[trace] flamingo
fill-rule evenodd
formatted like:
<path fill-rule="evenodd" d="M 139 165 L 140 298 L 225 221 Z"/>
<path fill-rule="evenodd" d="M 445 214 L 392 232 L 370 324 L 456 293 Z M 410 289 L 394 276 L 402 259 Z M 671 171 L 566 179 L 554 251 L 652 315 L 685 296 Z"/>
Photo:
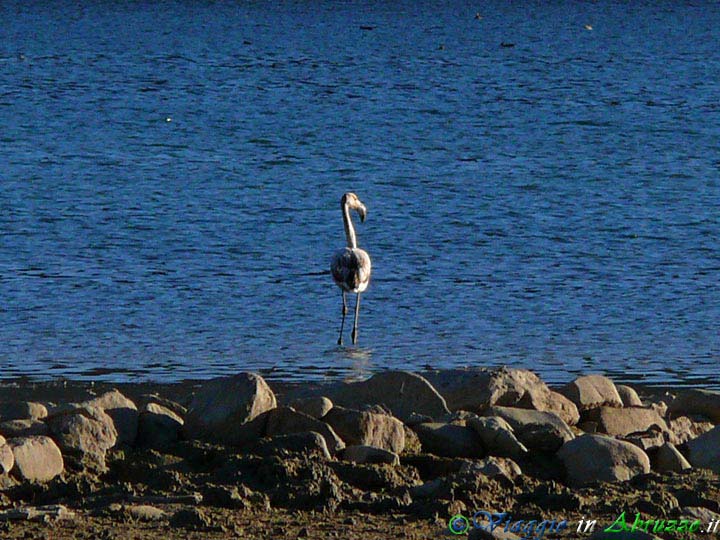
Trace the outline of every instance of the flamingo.
<path fill-rule="evenodd" d="M 337 286 L 342 289 L 342 321 L 337 345 L 342 345 L 345 320 L 347 312 L 346 293 L 350 292 L 356 294 L 355 317 L 351 336 L 353 345 L 357 342 L 358 324 L 360 301 L 360 295 L 368 288 L 371 272 L 371 259 L 367 252 L 359 248 L 357 244 L 357 239 L 350 215 L 350 210 L 355 210 L 359 214 L 361 222 L 364 222 L 367 212 L 365 205 L 360 201 L 356 194 L 349 192 L 343 195 L 341 199 L 341 206 L 347 243 L 347 247 L 336 252 L 332 259 L 331 266 L 332 277 Z"/>

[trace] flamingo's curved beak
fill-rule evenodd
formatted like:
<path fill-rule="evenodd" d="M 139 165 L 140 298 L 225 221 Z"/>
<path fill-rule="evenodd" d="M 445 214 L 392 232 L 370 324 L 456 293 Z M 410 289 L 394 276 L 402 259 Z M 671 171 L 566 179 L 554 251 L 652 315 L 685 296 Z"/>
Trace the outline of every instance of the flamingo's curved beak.
<path fill-rule="evenodd" d="M 363 222 L 364 222 L 366 218 L 367 213 L 367 209 L 364 204 L 360 204 L 357 209 L 359 215 L 362 223 Z"/>

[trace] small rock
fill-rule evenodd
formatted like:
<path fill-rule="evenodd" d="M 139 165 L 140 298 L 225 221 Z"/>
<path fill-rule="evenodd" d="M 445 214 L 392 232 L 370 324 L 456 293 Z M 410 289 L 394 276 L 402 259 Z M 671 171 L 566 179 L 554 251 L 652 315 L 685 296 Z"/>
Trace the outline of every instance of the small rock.
<path fill-rule="evenodd" d="M 490 478 L 495 478 L 499 476 L 503 477 L 512 483 L 518 477 L 522 475 L 522 470 L 519 465 L 509 458 L 498 458 L 493 456 L 489 456 L 479 461 L 469 461 L 461 466 L 460 473 L 465 474 L 481 475 Z"/>
<path fill-rule="evenodd" d="M 486 412 L 486 416 L 498 416 L 502 418 L 512 427 L 515 437 L 526 447 L 531 451 L 554 452 L 566 442 L 573 439 L 574 435 L 567 424 L 554 413 L 509 407 L 491 407 Z"/>
<path fill-rule="evenodd" d="M 489 417 L 478 417 L 469 419 L 468 424 L 479 436 L 483 446 L 489 455 L 496 456 L 518 458 L 527 453 L 527 448 L 515 437 L 512 427 L 503 418 L 495 416 Z"/>
<path fill-rule="evenodd" d="M 629 408 L 619 408 L 603 406 L 593 409 L 587 410 L 583 413 L 583 417 L 589 420 L 597 423 L 599 432 L 615 436 L 625 436 L 632 433 L 643 432 L 655 427 L 665 432 L 669 429 L 664 421 L 655 410 L 637 407 Z"/>
<path fill-rule="evenodd" d="M 161 449 L 178 441 L 184 422 L 182 418 L 166 407 L 153 403 L 149 403 L 144 406 L 143 410 L 140 414 L 137 441 L 138 446 L 149 448 Z"/>
<path fill-rule="evenodd" d="M 103 471 L 105 470 L 105 461 L 106 451 L 116 445 L 117 435 L 112 419 L 100 408 L 88 406 L 71 412 L 50 417 L 48 425 L 56 441 L 62 450 L 68 454 L 80 458 L 83 465 Z"/>
<path fill-rule="evenodd" d="M 423 451 L 440 456 L 451 457 L 479 458 L 484 456 L 485 452 L 478 435 L 471 428 L 459 425 L 438 423 L 427 423 L 418 425 L 413 428 L 421 442 Z"/>
<path fill-rule="evenodd" d="M 342 455 L 345 460 L 357 463 L 384 464 L 389 464 L 395 466 L 399 465 L 400 461 L 399 456 L 395 453 L 385 449 L 372 446 L 362 445 L 353 445 L 345 448 Z"/>
<path fill-rule="evenodd" d="M 47 435 L 49 432 L 47 425 L 42 421 L 31 419 L 17 419 L 15 420 L 11 420 L 0 423 L 0 433 L 9 438 L 18 437 L 22 437 L 38 435 Z"/>
<path fill-rule="evenodd" d="M 688 451 L 688 460 L 692 466 L 696 467 L 709 469 L 720 474 L 720 426 L 716 426 L 711 430 L 690 441 L 687 443 Z"/>
<path fill-rule="evenodd" d="M 106 392 L 100 396 L 82 403 L 80 407 L 97 407 L 106 413 L 111 419 L 117 435 L 116 445 L 133 445 L 137 436 L 139 416 L 137 408 L 133 401 L 129 399 L 116 389 Z"/>
<path fill-rule="evenodd" d="M 19 420 L 30 419 L 35 420 L 39 420 L 48 416 L 47 408 L 43 404 L 35 402 L 13 401 L 15 402 L 4 402 L 0 403 L 0 421 Z"/>
<path fill-rule="evenodd" d="M 310 432 L 315 432 L 320 433 L 328 444 L 328 449 L 334 454 L 343 449 L 345 445 L 343 441 L 337 434 L 330 425 L 323 421 L 318 420 L 308 415 L 299 412 L 289 407 L 280 407 L 267 412 L 266 436 L 273 437 L 295 433 Z"/>
<path fill-rule="evenodd" d="M 681 392 L 669 405 L 669 413 L 675 416 L 686 415 L 701 415 L 712 421 L 715 424 L 720 424 L 720 392 L 701 389 L 688 389 Z"/>
<path fill-rule="evenodd" d="M 621 398 L 612 380 L 602 375 L 589 375 L 579 377 L 562 388 L 560 392 L 574 403 L 580 412 L 602 406 L 619 407 L 623 406 Z"/>
<path fill-rule="evenodd" d="M 655 459 L 656 463 L 656 470 L 659 472 L 679 472 L 691 468 L 690 464 L 686 459 L 676 448 L 672 443 L 666 442 L 658 449 Z"/>
<path fill-rule="evenodd" d="M 280 436 L 276 436 L 271 439 L 265 439 L 257 442 L 253 449 L 254 452 L 260 455 L 276 455 L 283 452 L 293 452 L 318 454 L 326 459 L 330 459 L 331 455 L 327 446 L 325 438 L 320 433 L 312 432 L 294 433 Z"/>
<path fill-rule="evenodd" d="M 18 479 L 33 482 L 46 482 L 59 475 L 63 472 L 64 464 L 60 450 L 53 440 L 45 436 L 35 436 L 31 437 L 23 437 L 9 440 L 8 443 L 12 449 L 15 463 L 12 472 Z"/>
<path fill-rule="evenodd" d="M 585 434 L 564 444 L 557 454 L 565 466 L 568 482 L 574 486 L 582 486 L 597 482 L 607 482 L 626 481 L 638 474 L 650 472 L 650 463 L 647 454 L 633 444 L 601 435 Z"/>
<path fill-rule="evenodd" d="M 616 385 L 616 388 L 621 400 L 624 407 L 642 407 L 643 404 L 637 393 L 634 389 L 629 386 L 625 385 Z"/>
<path fill-rule="evenodd" d="M 293 409 L 318 419 L 323 418 L 333 407 L 333 403 L 329 398 L 322 396 L 313 396 L 306 398 L 300 399 L 293 401 L 290 405 Z"/>
<path fill-rule="evenodd" d="M 12 470 L 14 463 L 14 457 L 13 453 L 12 448 L 3 441 L 0 445 L 0 473 L 4 474 L 8 474 Z"/>
<path fill-rule="evenodd" d="M 402 422 L 391 416 L 364 411 L 359 411 L 335 406 L 323 418 L 348 445 L 374 446 L 398 454 L 402 452 L 405 446 L 405 432 Z"/>
<path fill-rule="evenodd" d="M 432 418 L 437 418 L 449 413 L 447 406 L 443 398 L 424 377 L 413 373 L 401 371 L 385 371 L 377 373 L 365 381 L 343 384 L 330 389 L 328 395 L 332 400 L 334 404 L 359 410 L 366 405 L 384 405 L 391 411 L 394 416 L 404 421 L 414 413 L 428 416 Z"/>
<path fill-rule="evenodd" d="M 133 505 L 125 508 L 131 518 L 140 521 L 152 522 L 155 521 L 161 521 L 166 518 L 166 514 L 163 510 L 149 505 Z"/>
<path fill-rule="evenodd" d="M 143 394 L 139 396 L 136 404 L 139 410 L 143 410 L 148 403 L 155 403 L 170 410 L 178 416 L 182 418 L 187 414 L 187 408 L 180 404 L 174 401 L 161 396 L 157 394 Z"/>
<path fill-rule="evenodd" d="M 194 396 L 185 419 L 183 430 L 186 437 L 193 439 L 203 439 L 231 444 L 245 442 L 248 437 L 248 427 L 243 427 L 265 412 L 275 408 L 277 404 L 275 395 L 262 377 L 253 373 L 242 373 L 234 376 L 214 379 L 204 383 Z M 256 428 L 261 431 L 265 427 L 258 423 Z"/>
<path fill-rule="evenodd" d="M 170 525 L 173 527 L 180 527 L 190 529 L 196 529 L 200 530 L 209 528 L 211 525 L 211 520 L 203 511 L 197 508 L 185 508 L 177 511 L 170 519 Z"/>

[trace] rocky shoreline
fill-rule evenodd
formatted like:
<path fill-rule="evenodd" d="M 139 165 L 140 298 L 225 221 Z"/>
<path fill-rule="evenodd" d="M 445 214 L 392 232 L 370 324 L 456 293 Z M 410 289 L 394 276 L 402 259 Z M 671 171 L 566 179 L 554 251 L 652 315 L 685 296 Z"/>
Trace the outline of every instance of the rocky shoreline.
<path fill-rule="evenodd" d="M 8 382 L 0 384 L 0 529 L 7 538 L 45 537 L 51 530 L 54 538 L 285 538 L 402 538 L 455 537 L 447 528 L 450 516 L 503 511 L 525 521 L 553 514 L 573 523 L 588 516 L 609 526 L 621 511 L 670 520 L 687 517 L 707 523 L 720 518 L 720 393 L 702 390 L 653 391 L 617 384 L 602 375 L 587 375 L 552 389 L 528 369 L 498 368 L 411 373 L 387 371 L 360 382 L 283 384 L 249 373 L 207 381 L 172 385 Z M 528 531 L 490 533 L 470 526 L 469 538 L 533 538 Z M 574 527 L 544 537 L 602 538 L 600 527 L 594 534 L 577 532 Z M 656 529 L 635 538 L 674 537 Z"/>

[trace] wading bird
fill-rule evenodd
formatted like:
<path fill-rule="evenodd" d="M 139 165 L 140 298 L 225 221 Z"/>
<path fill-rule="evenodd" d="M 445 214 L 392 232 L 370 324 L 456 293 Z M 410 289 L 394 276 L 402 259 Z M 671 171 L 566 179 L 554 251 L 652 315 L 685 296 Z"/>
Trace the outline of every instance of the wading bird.
<path fill-rule="evenodd" d="M 341 199 L 341 206 L 343 215 L 344 227 L 348 246 L 334 254 L 331 264 L 331 271 L 334 282 L 342 289 L 342 321 L 338 340 L 338 344 L 342 346 L 345 318 L 347 313 L 346 292 L 356 293 L 355 317 L 351 336 L 353 344 L 357 343 L 358 323 L 361 293 L 365 291 L 369 283 L 371 272 L 371 261 L 368 253 L 357 246 L 357 239 L 350 214 L 351 209 L 357 211 L 363 223 L 367 213 L 366 208 L 354 193 L 344 193 Z"/>

